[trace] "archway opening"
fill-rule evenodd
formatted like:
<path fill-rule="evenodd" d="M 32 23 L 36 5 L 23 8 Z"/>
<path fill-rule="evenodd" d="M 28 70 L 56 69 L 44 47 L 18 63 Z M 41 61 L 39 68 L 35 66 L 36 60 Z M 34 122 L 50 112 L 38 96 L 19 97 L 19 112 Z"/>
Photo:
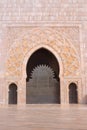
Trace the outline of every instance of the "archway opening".
<path fill-rule="evenodd" d="M 44 104 L 48 103 L 46 104 L 53 103 L 60 103 L 60 80 L 59 75 L 60 71 L 59 64 L 57 60 L 53 54 L 49 51 L 47 49 L 41 48 L 39 49 L 32 54 L 28 61 L 26 69 L 27 74 L 26 83 L 26 103 L 29 104 Z"/>
<path fill-rule="evenodd" d="M 17 104 L 17 85 L 13 83 L 9 85 L 9 104 Z"/>
<path fill-rule="evenodd" d="M 72 104 L 76 103 L 74 104 L 78 103 L 78 96 L 77 85 L 75 83 L 71 83 L 69 86 L 69 103 L 74 103 Z"/>

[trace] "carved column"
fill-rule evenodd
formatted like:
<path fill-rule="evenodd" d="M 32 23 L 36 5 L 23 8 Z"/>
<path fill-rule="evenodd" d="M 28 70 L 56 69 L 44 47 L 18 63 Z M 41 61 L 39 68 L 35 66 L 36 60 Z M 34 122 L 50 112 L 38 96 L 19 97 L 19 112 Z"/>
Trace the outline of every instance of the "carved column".
<path fill-rule="evenodd" d="M 26 79 L 21 79 L 18 84 L 18 92 L 17 90 L 18 94 L 18 105 L 25 105 L 26 103 Z"/>
<path fill-rule="evenodd" d="M 65 86 L 66 87 L 64 83 L 64 78 L 60 78 L 60 94 L 61 100 L 60 98 L 61 104 L 66 104 L 67 102 L 65 90 Z"/>
<path fill-rule="evenodd" d="M 9 88 L 10 82 L 6 81 L 4 89 L 4 97 L 3 95 L 4 104 L 8 104 L 9 100 Z"/>

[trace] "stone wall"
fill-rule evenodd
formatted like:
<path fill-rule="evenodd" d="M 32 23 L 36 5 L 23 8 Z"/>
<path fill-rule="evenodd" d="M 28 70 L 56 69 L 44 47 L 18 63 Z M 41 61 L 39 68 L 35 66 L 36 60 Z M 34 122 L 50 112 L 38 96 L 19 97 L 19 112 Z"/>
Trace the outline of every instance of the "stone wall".
<path fill-rule="evenodd" d="M 39 0 L 18 0 L 4 0 L 0 2 L 0 12 L 1 12 L 0 16 L 0 20 L 4 22 L 5 23 L 18 23 L 19 21 L 19 24 L 24 22 L 24 24 L 27 23 L 37 21 L 46 21 L 48 23 L 50 21 L 56 22 L 59 21 L 71 21 L 69 22 L 76 21 L 83 21 L 87 20 L 86 13 L 87 15 L 87 10 L 86 5 L 87 7 L 87 1 L 85 0 L 45 0 L 47 1 Z"/>
<path fill-rule="evenodd" d="M 9 51 L 11 47 L 15 40 L 21 37 L 26 30 L 36 27 L 50 27 L 61 28 L 63 33 L 64 34 L 68 36 L 68 40 L 72 40 L 73 41 L 72 43 L 76 49 L 76 50 L 78 53 L 80 59 L 81 69 L 80 67 L 81 73 L 81 84 L 83 96 L 83 98 L 85 98 L 87 94 L 87 47 L 87 0 L 4 0 L 0 1 L 0 87 L 4 90 L 3 86 L 5 86 L 3 82 L 4 82 L 6 77 L 5 78 L 6 66 L 6 61 L 9 55 Z M 1 102 L 5 101 L 2 99 L 2 91 L 0 91 L 1 98 L 0 100 Z"/>

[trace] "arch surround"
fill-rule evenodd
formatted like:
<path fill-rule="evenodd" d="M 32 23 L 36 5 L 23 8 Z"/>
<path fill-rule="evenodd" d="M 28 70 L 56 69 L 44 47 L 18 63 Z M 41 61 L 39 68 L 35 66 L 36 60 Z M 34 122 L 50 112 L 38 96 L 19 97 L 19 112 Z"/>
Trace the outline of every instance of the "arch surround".
<path fill-rule="evenodd" d="M 6 76 L 8 77 L 12 77 L 16 76 L 17 77 L 21 77 L 22 73 L 22 68 L 23 62 L 26 56 L 29 51 L 33 51 L 34 48 L 37 48 L 38 50 L 38 46 L 42 46 L 41 47 L 45 46 L 49 49 L 50 48 L 56 51 L 54 51 L 52 52 L 54 52 L 55 55 L 55 52 L 58 53 L 58 54 L 62 61 L 63 67 L 63 75 L 65 76 L 69 76 L 75 74 L 73 75 L 78 75 L 79 65 L 79 57 L 77 52 L 75 48 L 68 38 L 64 35 L 63 35 L 55 29 L 47 28 L 46 29 L 42 28 L 36 28 L 34 29 L 33 29 L 25 35 L 23 35 L 20 39 L 16 39 L 16 40 L 11 47 L 8 54 L 6 65 Z M 49 48 L 48 47 L 49 45 Z"/>
<path fill-rule="evenodd" d="M 20 88 L 19 86 L 19 92 L 18 99 L 21 104 L 22 101 L 25 105 L 26 101 L 26 80 L 27 76 L 26 69 L 27 63 L 29 59 L 32 55 L 33 53 L 42 48 L 43 48 L 49 51 L 54 55 L 57 60 L 58 64 L 59 62 L 60 71 L 59 75 L 60 81 L 60 87 L 61 85 L 60 90 L 60 101 L 63 102 L 64 102 L 64 99 L 65 101 L 63 94 L 65 93 L 61 90 L 63 90 L 62 86 L 63 76 L 63 66 L 62 61 L 58 54 L 55 50 L 55 49 L 47 45 L 44 45 L 40 44 L 40 45 L 33 47 L 26 55 L 23 62 L 22 66 L 22 70 L 23 74 L 22 72 L 22 77 L 20 81 L 19 80 L 19 84 Z M 23 96 L 24 94 L 24 98 Z"/>
<path fill-rule="evenodd" d="M 60 68 L 60 76 L 59 74 L 60 80 L 60 89 L 61 101 L 62 105 L 63 103 L 67 103 L 67 97 L 66 88 L 64 82 L 64 78 L 68 77 L 73 76 L 73 75 L 78 77 L 80 75 L 79 71 L 80 65 L 79 61 L 79 57 L 76 50 L 73 45 L 67 37 L 63 35 L 55 29 L 49 28 L 36 28 L 29 31 L 29 32 L 18 39 L 17 39 L 11 47 L 8 54 L 6 65 L 6 76 L 10 83 L 11 80 L 16 80 L 18 83 L 18 103 L 21 104 L 25 104 L 26 102 L 26 66 L 29 59 L 32 54 L 36 51 L 41 48 L 44 48 L 51 52 L 56 58 L 59 64 Z"/>

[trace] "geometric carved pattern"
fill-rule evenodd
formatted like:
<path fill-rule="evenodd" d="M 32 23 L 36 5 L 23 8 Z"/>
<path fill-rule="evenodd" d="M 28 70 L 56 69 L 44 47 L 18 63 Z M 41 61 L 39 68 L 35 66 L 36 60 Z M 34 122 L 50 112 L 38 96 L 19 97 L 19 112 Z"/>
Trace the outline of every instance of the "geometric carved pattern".
<path fill-rule="evenodd" d="M 55 76 L 54 71 L 52 70 L 53 69 L 46 65 L 39 65 L 37 66 L 33 69 L 33 70 L 31 74 L 31 78 L 35 79 L 33 78 L 37 79 L 35 78 L 47 78 L 45 79 L 49 78 L 53 79 Z"/>
<path fill-rule="evenodd" d="M 36 46 L 41 45 L 47 45 L 53 48 L 58 54 L 61 59 L 63 66 L 63 75 L 66 76 L 76 75 L 78 74 L 79 66 L 80 66 L 79 62 L 79 58 L 77 53 L 70 40 L 70 39 L 67 38 L 66 35 L 64 35 L 60 32 L 55 29 L 51 28 L 36 28 L 31 30 L 26 34 L 21 37 L 21 38 L 16 40 L 13 44 L 10 50 L 8 56 L 9 54 L 6 64 L 6 73 L 8 77 L 11 76 L 9 77 L 15 76 L 13 77 L 18 77 L 22 75 L 22 65 L 24 58 L 29 51 Z"/>

